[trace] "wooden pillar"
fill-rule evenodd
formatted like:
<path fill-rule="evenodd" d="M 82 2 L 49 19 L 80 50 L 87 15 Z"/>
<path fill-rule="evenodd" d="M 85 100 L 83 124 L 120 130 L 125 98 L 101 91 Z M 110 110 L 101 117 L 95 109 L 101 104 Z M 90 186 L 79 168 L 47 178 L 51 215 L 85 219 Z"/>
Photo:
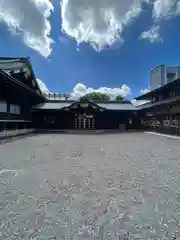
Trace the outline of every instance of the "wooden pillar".
<path fill-rule="evenodd" d="M 3 124 L 3 129 L 5 137 L 7 136 L 6 123 L 5 121 Z"/>
<path fill-rule="evenodd" d="M 3 129 L 5 132 L 6 128 L 6 123 L 4 121 L 3 125 Z"/>

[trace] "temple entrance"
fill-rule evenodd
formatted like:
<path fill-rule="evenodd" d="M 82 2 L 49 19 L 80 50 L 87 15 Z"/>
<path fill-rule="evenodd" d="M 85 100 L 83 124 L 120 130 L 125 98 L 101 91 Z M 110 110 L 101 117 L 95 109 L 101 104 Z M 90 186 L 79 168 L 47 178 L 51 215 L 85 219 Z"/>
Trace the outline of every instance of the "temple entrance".
<path fill-rule="evenodd" d="M 94 115 L 87 114 L 83 113 L 84 114 L 80 113 L 82 114 L 75 114 L 74 123 L 75 130 L 76 129 L 95 129 L 95 120 Z"/>

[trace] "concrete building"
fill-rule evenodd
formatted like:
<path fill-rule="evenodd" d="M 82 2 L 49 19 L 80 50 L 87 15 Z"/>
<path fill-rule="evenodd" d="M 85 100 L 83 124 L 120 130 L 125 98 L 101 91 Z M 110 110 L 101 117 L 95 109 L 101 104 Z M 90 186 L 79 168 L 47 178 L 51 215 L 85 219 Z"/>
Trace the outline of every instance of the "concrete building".
<path fill-rule="evenodd" d="M 156 68 L 151 71 L 150 76 L 150 90 L 153 90 L 164 85 L 173 81 L 179 78 L 180 78 L 180 66 L 172 66 L 172 67 L 164 65 L 160 65 L 156 67 Z"/>

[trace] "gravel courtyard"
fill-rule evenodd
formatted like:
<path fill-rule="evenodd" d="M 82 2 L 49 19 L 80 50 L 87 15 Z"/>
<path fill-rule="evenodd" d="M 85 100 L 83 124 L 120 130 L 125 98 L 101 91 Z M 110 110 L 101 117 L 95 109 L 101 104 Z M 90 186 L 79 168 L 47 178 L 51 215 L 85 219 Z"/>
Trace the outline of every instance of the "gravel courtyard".
<path fill-rule="evenodd" d="M 49 239 L 65 240 L 116 239 L 120 240 L 127 239 L 180 239 L 180 140 L 167 138 L 143 133 L 122 133 L 118 134 L 81 135 L 73 134 L 49 134 L 33 136 L 0 145 L 0 240 L 45 240 Z"/>

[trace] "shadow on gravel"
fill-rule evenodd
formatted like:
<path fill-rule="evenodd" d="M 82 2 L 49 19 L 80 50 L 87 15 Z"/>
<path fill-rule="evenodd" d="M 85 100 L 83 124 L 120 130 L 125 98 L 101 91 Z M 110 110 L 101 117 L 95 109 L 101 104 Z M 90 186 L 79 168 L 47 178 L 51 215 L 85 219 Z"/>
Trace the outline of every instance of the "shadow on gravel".
<path fill-rule="evenodd" d="M 46 134 L 54 134 L 58 135 L 57 134 L 82 135 L 103 135 L 121 134 L 136 133 L 140 133 L 144 132 L 144 130 L 142 131 L 131 130 L 125 131 L 104 130 L 88 130 L 90 131 L 84 130 L 36 130 L 38 131 L 24 134 L 19 134 L 15 136 L 12 136 L 0 137 L 0 143 L 1 145 L 6 143 L 11 142 L 18 140 L 23 139 L 34 136 Z"/>
<path fill-rule="evenodd" d="M 127 133 L 125 134 L 132 133 L 141 133 L 145 131 L 143 130 L 144 131 L 130 130 L 124 131 L 120 130 L 122 131 L 115 130 L 117 131 L 113 130 L 42 130 L 37 132 L 40 134 L 63 134 L 84 135 L 100 135 L 117 134 L 123 134 Z"/>

